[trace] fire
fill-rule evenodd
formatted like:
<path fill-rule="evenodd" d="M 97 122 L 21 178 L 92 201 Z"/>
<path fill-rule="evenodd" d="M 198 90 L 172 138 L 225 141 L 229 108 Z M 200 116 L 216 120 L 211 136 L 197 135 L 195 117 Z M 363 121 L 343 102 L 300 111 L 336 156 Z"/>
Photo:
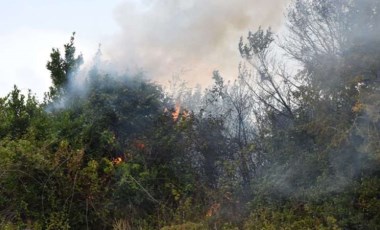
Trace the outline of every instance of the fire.
<path fill-rule="evenodd" d="M 174 121 L 178 121 L 177 120 L 179 116 L 181 107 L 179 103 L 177 102 L 175 106 L 175 109 L 173 113 L 172 111 L 172 116 Z"/>
<path fill-rule="evenodd" d="M 220 203 L 214 203 L 209 209 L 206 214 L 206 217 L 211 217 L 219 213 L 221 207 Z"/>
<path fill-rule="evenodd" d="M 121 161 L 123 161 L 121 157 L 116 157 L 118 158 L 114 158 L 112 161 L 112 162 L 114 165 L 118 165 L 119 164 L 123 162 Z"/>
<path fill-rule="evenodd" d="M 187 110 L 182 108 L 180 102 L 177 101 L 174 108 L 174 111 L 171 112 L 171 114 L 173 121 L 177 121 L 180 117 L 184 119 L 186 119 L 190 117 L 190 112 Z M 165 107 L 164 112 L 166 112 L 169 110 L 166 108 Z"/>

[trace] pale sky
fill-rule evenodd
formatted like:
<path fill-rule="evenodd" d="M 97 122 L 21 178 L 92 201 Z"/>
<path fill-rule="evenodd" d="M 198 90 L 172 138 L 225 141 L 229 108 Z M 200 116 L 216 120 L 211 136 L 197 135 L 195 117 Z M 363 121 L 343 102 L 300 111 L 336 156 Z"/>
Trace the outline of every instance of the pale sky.
<path fill-rule="evenodd" d="M 0 0 L 0 96 L 4 96 L 9 93 L 15 84 L 24 91 L 31 89 L 41 99 L 44 92 L 48 91 L 48 88 L 51 84 L 49 73 L 45 68 L 46 63 L 49 59 L 49 55 L 53 47 L 62 48 L 63 45 L 69 41 L 72 32 L 76 31 L 76 42 L 77 50 L 83 53 L 85 57 L 90 58 L 96 51 L 99 43 L 103 43 L 118 31 L 118 27 L 115 20 L 113 11 L 121 1 L 119 0 L 75 0 Z"/>
<path fill-rule="evenodd" d="M 240 59 L 237 46 L 240 36 L 245 37 L 249 30 L 256 30 L 259 26 L 279 28 L 283 20 L 283 12 L 288 0 L 98 0 L 0 0 L 0 98 L 9 93 L 15 84 L 25 92 L 28 88 L 41 99 L 51 84 L 49 73 L 45 67 L 53 46 L 62 49 L 63 44 L 68 42 L 72 32 L 76 31 L 76 43 L 77 51 L 83 53 L 85 62 L 90 60 L 101 42 L 102 52 L 112 63 L 112 67 L 122 71 L 126 69 L 141 68 L 153 79 L 158 82 L 168 81 L 172 75 L 181 72 L 185 80 L 191 83 L 211 83 L 212 71 L 218 69 L 227 78 L 236 75 Z"/>

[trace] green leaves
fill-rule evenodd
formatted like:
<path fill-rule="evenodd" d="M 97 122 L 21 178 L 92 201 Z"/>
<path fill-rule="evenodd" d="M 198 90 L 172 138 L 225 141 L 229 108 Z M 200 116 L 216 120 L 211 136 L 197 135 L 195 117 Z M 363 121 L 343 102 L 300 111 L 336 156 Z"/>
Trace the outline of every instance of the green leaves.
<path fill-rule="evenodd" d="M 363 31 L 373 34 L 378 17 L 375 0 L 367 0 L 363 6 L 370 6 L 366 21 L 355 22 L 351 28 L 348 24 L 350 18 L 366 12 L 366 7 L 358 6 L 359 1 L 297 0 L 289 8 L 288 20 L 290 37 L 281 45 L 284 51 L 301 64 L 297 73 L 287 72 L 285 67 L 294 68 L 294 63 L 276 59 L 270 52 L 275 38 L 271 29 L 249 32 L 245 45 L 242 38 L 238 46 L 241 56 L 251 64 L 255 71 L 243 65 L 239 65 L 239 76 L 235 82 L 225 82 L 217 70 L 213 75 L 215 85 L 202 96 L 199 89 L 196 97 L 180 105 L 180 99 L 191 97 L 192 92 L 181 84 L 176 98 L 169 98 L 158 85 L 143 79 L 141 75 L 112 75 L 103 72 L 95 65 L 79 92 L 70 86 L 82 62 L 82 56 L 75 55 L 74 34 L 64 48 L 64 53 L 53 48 L 47 67 L 53 81 L 48 100 L 41 104 L 30 94 L 24 96 L 16 86 L 6 97 L 0 99 L 0 218 L 2 226 L 10 227 L 47 229 L 90 228 L 108 229 L 114 226 L 137 229 L 157 229 L 170 224 L 173 228 L 264 229 L 375 229 L 380 225 L 379 216 L 380 137 L 378 41 L 350 34 L 363 27 Z M 190 105 L 200 111 L 187 111 L 186 104 Z M 210 218 L 205 218 L 205 213 L 213 207 Z M 56 108 L 52 105 L 61 102 L 63 106 Z"/>
<path fill-rule="evenodd" d="M 64 94 L 67 89 L 69 81 L 74 77 L 80 66 L 83 62 L 83 58 L 82 55 L 75 57 L 75 53 L 76 49 L 74 45 L 74 41 L 75 31 L 70 39 L 70 42 L 64 45 L 65 54 L 63 58 L 58 48 L 52 48 L 52 52 L 50 55 L 51 60 L 47 63 L 46 67 L 50 72 L 50 76 L 54 85 L 50 89 L 49 96 L 51 100 L 62 94 Z"/>
<path fill-rule="evenodd" d="M 27 96 L 23 95 L 19 89 L 15 85 L 12 92 L 8 94 L 8 96 L 0 100 L 0 107 L 1 111 L 0 116 L 0 138 L 7 136 L 8 137 L 14 139 L 20 138 L 28 132 L 28 129 L 33 127 L 33 125 L 40 116 L 42 112 L 42 109 L 34 96 L 33 97 L 30 91 L 29 91 Z M 36 132 L 41 131 L 39 130 L 35 129 Z M 37 133 L 34 134 L 38 135 Z"/>

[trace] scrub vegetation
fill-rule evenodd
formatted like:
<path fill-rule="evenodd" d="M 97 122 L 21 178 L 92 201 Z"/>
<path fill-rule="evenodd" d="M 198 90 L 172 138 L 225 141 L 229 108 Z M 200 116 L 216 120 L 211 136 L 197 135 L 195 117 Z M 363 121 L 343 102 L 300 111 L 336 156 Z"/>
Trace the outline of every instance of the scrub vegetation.
<path fill-rule="evenodd" d="M 101 55 L 99 51 L 91 68 L 86 74 L 80 73 L 84 57 L 76 54 L 74 34 L 62 51 L 53 48 L 47 67 L 51 74 L 52 86 L 41 103 L 30 92 L 25 96 L 16 86 L 6 97 L 0 98 L 0 229 L 207 229 L 380 229 L 380 2 L 376 0 L 294 0 L 288 7 L 285 33 L 276 35 L 269 29 L 259 28 L 241 39 L 238 47 L 243 60 L 236 80 L 226 82 L 218 71 L 213 73 L 214 84 L 206 90 L 188 88 L 180 79 L 175 78 L 169 91 L 164 91 L 161 86 L 148 80 L 141 74 L 119 74 L 104 70 L 100 63 Z"/>

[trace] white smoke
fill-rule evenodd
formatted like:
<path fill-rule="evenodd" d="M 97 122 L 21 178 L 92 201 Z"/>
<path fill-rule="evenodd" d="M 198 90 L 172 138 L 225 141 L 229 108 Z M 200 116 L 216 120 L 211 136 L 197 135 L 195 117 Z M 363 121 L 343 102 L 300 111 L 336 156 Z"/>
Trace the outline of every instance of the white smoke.
<path fill-rule="evenodd" d="M 140 1 L 132 0 L 127 0 L 115 10 L 115 17 L 121 28 L 121 32 L 112 40 L 105 44 L 105 53 L 120 70 L 132 70 L 141 68 L 146 71 L 149 77 L 162 83 L 166 83 L 174 74 L 181 73 L 183 78 L 190 83 L 207 83 L 211 81 L 212 70 L 219 69 L 222 75 L 228 77 L 237 75 L 237 68 L 240 58 L 237 46 L 240 36 L 245 36 L 249 30 L 255 30 L 261 25 L 265 27 L 270 26 L 276 30 L 280 27 L 284 16 L 284 11 L 288 1 L 284 0 L 237 0 L 233 1 L 227 0 L 144 0 Z"/>

